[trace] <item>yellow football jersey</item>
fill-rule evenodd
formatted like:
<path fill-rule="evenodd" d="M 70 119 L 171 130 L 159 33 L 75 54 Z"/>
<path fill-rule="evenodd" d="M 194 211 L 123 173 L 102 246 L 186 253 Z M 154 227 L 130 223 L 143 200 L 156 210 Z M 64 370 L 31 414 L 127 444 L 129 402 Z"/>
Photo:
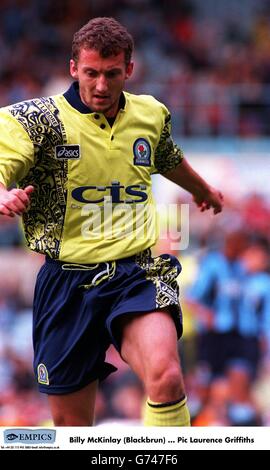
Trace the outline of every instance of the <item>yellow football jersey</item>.
<path fill-rule="evenodd" d="M 166 107 L 151 96 L 121 93 L 120 108 L 114 122 L 110 124 L 103 114 L 91 111 L 79 98 L 78 83 L 74 82 L 66 93 L 54 96 L 29 100 L 0 109 L 0 182 L 7 187 L 16 182 L 21 189 L 31 184 L 36 189 L 31 195 L 31 206 L 23 216 L 23 221 L 27 244 L 32 250 L 43 253 L 52 258 L 73 263 L 92 263 L 114 260 L 133 255 L 155 244 L 158 234 L 158 226 L 151 186 L 151 174 L 165 172 L 176 167 L 183 158 L 182 152 L 171 140 L 170 114 Z"/>

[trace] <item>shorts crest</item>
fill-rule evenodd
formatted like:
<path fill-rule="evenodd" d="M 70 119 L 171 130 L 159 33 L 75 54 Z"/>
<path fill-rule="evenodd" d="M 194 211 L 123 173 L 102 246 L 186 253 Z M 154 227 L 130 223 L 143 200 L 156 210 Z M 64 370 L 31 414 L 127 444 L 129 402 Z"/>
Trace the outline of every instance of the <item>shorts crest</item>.
<path fill-rule="evenodd" d="M 38 380 L 39 383 L 42 384 L 49 385 L 49 378 L 47 369 L 45 365 L 41 363 L 40 363 L 37 368 Z"/>

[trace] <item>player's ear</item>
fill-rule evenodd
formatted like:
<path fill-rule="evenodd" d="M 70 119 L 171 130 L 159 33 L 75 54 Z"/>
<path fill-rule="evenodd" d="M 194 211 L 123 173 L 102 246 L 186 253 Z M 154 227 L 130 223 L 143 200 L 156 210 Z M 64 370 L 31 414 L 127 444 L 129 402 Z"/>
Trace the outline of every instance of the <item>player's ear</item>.
<path fill-rule="evenodd" d="M 128 79 L 132 74 L 134 66 L 134 62 L 130 62 L 126 67 L 126 72 L 125 79 Z"/>
<path fill-rule="evenodd" d="M 78 79 L 78 72 L 76 63 L 72 58 L 70 61 L 70 73 L 72 77 L 72 78 L 77 79 Z"/>

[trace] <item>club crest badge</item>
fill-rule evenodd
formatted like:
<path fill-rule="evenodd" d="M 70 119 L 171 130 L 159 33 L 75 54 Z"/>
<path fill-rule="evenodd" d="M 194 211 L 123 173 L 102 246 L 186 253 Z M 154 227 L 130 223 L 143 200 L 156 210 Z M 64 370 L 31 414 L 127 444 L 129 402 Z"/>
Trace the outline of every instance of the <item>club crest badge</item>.
<path fill-rule="evenodd" d="M 41 363 L 41 364 L 38 365 L 37 370 L 38 378 L 38 382 L 41 384 L 49 385 L 49 378 L 47 369 L 45 365 Z"/>
<path fill-rule="evenodd" d="M 150 167 L 151 165 L 151 149 L 150 145 L 146 139 L 142 138 L 138 138 L 134 143 L 133 148 L 134 161 L 134 165 L 145 166 Z"/>

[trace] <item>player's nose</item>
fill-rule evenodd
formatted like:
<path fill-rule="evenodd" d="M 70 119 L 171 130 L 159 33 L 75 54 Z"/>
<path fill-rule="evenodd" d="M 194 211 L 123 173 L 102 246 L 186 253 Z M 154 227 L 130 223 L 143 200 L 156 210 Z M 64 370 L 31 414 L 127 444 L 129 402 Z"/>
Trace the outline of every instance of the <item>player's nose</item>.
<path fill-rule="evenodd" d="M 106 77 L 103 75 L 101 75 L 97 78 L 96 83 L 96 91 L 104 94 L 108 89 L 108 85 Z"/>

